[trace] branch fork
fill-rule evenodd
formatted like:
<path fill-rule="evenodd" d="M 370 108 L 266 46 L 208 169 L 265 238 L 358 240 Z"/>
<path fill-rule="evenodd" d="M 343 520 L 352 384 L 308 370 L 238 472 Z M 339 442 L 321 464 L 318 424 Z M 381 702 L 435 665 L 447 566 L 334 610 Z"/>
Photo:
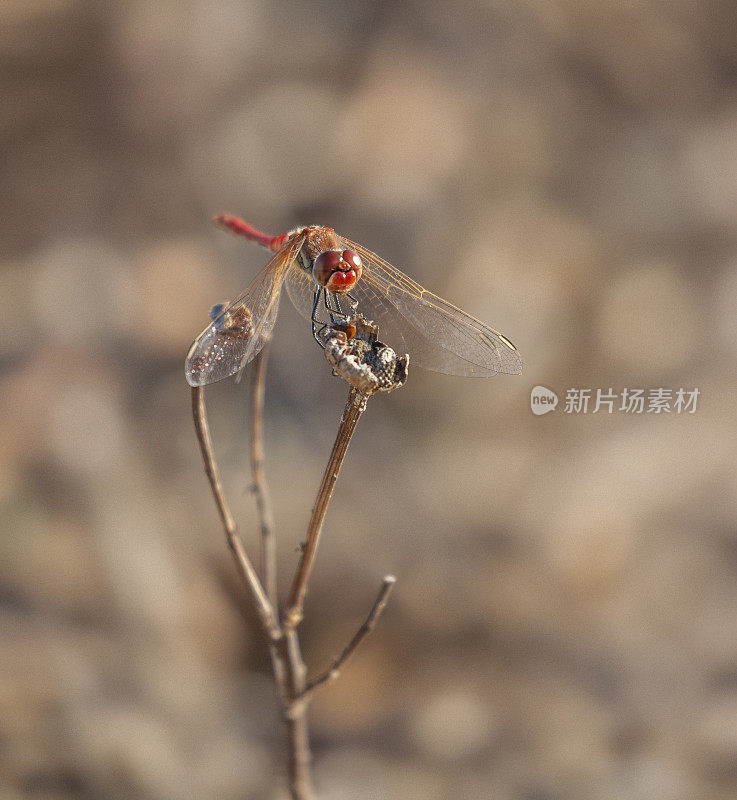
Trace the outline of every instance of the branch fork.
<path fill-rule="evenodd" d="M 387 603 L 396 579 L 392 574 L 385 576 L 376 599 L 366 619 L 348 644 L 327 670 L 308 681 L 297 632 L 304 613 L 303 609 L 323 524 L 338 476 L 353 434 L 370 396 L 377 391 L 392 391 L 406 382 L 409 356 L 399 356 L 388 346 L 378 341 L 378 329 L 359 314 L 350 320 L 350 338 L 344 325 L 325 329 L 325 355 L 335 374 L 350 384 L 350 392 L 311 515 L 306 538 L 288 595 L 286 608 L 280 616 L 278 609 L 276 548 L 270 499 L 264 473 L 263 419 L 266 349 L 262 350 L 255 359 L 252 379 L 251 458 L 254 491 L 260 524 L 261 557 L 260 570 L 256 570 L 241 540 L 224 494 L 214 454 L 204 400 L 204 389 L 199 386 L 192 388 L 192 405 L 195 428 L 205 468 L 230 551 L 256 611 L 261 629 L 267 640 L 287 734 L 289 785 L 293 800 L 313 799 L 311 764 L 306 712 L 314 692 L 336 680 L 359 646 L 374 628 Z"/>

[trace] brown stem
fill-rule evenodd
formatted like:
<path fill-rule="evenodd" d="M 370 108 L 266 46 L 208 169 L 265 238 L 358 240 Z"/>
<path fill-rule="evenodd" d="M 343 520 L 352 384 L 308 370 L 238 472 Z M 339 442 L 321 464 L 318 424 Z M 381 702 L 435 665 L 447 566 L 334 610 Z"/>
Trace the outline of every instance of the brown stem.
<path fill-rule="evenodd" d="M 330 500 L 346 453 L 357 424 L 366 406 L 368 397 L 352 387 L 344 410 L 337 436 L 319 489 L 308 528 L 307 535 L 298 567 L 292 583 L 288 600 L 288 608 L 283 620 L 284 630 L 293 630 L 302 621 L 304 601 L 310 576 L 313 568 L 322 527 Z"/>
<path fill-rule="evenodd" d="M 279 647 L 281 658 L 286 667 L 285 681 L 289 699 L 287 703 L 283 705 L 282 712 L 287 731 L 288 769 L 290 789 L 294 800 L 309 800 L 313 797 L 311 763 L 311 754 L 309 742 L 307 714 L 308 703 L 302 698 L 306 684 L 306 668 L 302 659 L 297 632 L 287 630 Z"/>
<path fill-rule="evenodd" d="M 251 462 L 254 492 L 260 524 L 261 540 L 261 577 L 268 597 L 273 607 L 277 607 L 277 557 L 272 508 L 264 468 L 263 417 L 265 386 L 265 376 L 268 353 L 266 344 L 254 360 L 252 373 L 251 434 Z"/>
<path fill-rule="evenodd" d="M 307 703 L 301 699 L 306 685 L 306 672 L 296 631 L 288 631 L 278 644 L 271 642 L 269 648 L 274 676 L 281 702 L 282 714 L 286 730 L 287 762 L 290 791 L 294 800 L 311 800 L 313 793 L 307 717 Z M 251 387 L 251 462 L 253 485 L 261 534 L 261 561 L 262 579 L 272 606 L 277 608 L 277 552 L 270 498 L 264 467 L 263 418 L 267 351 L 265 346 L 254 359 Z"/>
<path fill-rule="evenodd" d="M 277 642 L 281 637 L 281 630 L 273 607 L 244 548 L 238 535 L 235 523 L 224 496 L 217 466 L 215 460 L 205 407 L 203 387 L 192 387 L 192 406 L 195 428 L 206 472 L 223 526 L 228 544 L 239 572 L 243 578 L 265 634 L 272 641 Z"/>
<path fill-rule="evenodd" d="M 292 800 L 313 800 L 311 761 L 306 713 L 312 691 L 333 680 L 364 638 L 371 632 L 386 603 L 394 581 L 393 576 L 387 576 L 366 621 L 330 669 L 308 685 L 296 628 L 302 618 L 304 601 L 317 550 L 322 525 L 345 455 L 359 419 L 365 409 L 368 396 L 355 389 L 351 389 L 336 438 L 313 509 L 304 549 L 290 590 L 288 608 L 281 626 L 276 614 L 276 553 L 270 502 L 264 473 L 263 426 L 264 380 L 266 357 L 264 353 L 257 361 L 252 385 L 253 397 L 251 423 L 252 441 L 251 464 L 261 529 L 263 585 L 243 547 L 224 495 L 214 455 L 206 413 L 203 387 L 194 387 L 192 391 L 193 418 L 206 472 L 232 555 L 245 582 L 262 627 L 268 638 L 275 678 L 279 691 L 287 734 L 289 783 Z"/>
<path fill-rule="evenodd" d="M 396 581 L 395 575 L 388 575 L 384 577 L 382 585 L 374 604 L 362 626 L 358 630 L 341 654 L 333 663 L 330 668 L 307 684 L 302 695 L 302 699 L 309 699 L 314 691 L 338 678 L 342 669 L 364 639 L 374 628 L 388 601 L 389 595 Z"/>

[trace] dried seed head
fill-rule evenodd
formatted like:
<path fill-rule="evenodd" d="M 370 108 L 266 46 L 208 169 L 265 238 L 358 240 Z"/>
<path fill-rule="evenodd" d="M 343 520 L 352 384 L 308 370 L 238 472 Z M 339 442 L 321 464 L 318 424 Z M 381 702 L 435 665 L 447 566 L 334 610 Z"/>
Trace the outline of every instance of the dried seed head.
<path fill-rule="evenodd" d="M 349 339 L 343 323 L 327 329 L 325 336 L 325 355 L 337 375 L 364 394 L 369 395 L 377 391 L 389 392 L 403 385 L 406 381 L 408 373 L 409 355 L 398 356 L 392 348 L 377 339 L 378 327 L 367 321 L 360 314 L 347 321 L 350 328 L 356 327 L 354 335 Z"/>

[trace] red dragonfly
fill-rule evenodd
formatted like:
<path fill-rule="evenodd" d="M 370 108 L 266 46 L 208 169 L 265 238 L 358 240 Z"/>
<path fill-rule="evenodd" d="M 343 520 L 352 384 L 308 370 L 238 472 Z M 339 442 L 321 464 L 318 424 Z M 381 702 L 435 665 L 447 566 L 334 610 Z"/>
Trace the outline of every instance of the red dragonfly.
<path fill-rule="evenodd" d="M 270 337 L 276 320 L 281 291 L 284 284 L 297 311 L 312 323 L 313 334 L 319 343 L 322 329 L 349 316 L 348 309 L 359 312 L 379 326 L 379 337 L 399 353 L 410 353 L 412 363 L 433 371 L 456 375 L 486 377 L 499 373 L 520 374 L 522 363 L 516 348 L 506 337 L 427 290 L 370 250 L 339 235 L 331 228 L 316 226 L 303 227 L 275 237 L 264 234 L 236 217 L 224 215 L 215 218 L 215 223 L 272 250 L 276 253 L 247 289 L 235 300 L 226 305 L 216 305 L 210 313 L 212 321 L 193 343 L 186 358 L 186 377 L 191 386 L 210 384 L 238 373 L 260 350 Z"/>

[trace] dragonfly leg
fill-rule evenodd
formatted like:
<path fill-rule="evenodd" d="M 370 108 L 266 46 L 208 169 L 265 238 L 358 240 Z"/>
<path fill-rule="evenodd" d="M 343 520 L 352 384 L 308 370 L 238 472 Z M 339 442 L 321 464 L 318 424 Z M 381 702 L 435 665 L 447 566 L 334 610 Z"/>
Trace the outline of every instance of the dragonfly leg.
<path fill-rule="evenodd" d="M 348 297 L 351 302 L 351 308 L 353 313 L 355 313 L 357 309 L 358 305 L 358 300 L 349 293 L 346 293 L 347 299 Z"/>
<path fill-rule="evenodd" d="M 331 294 L 324 288 L 325 305 L 330 315 L 331 322 L 335 323 L 336 321 L 335 317 L 339 317 L 346 319 L 350 316 L 342 311 L 338 295 Z M 328 294 L 333 299 L 334 309 L 330 304 L 328 297 Z"/>
<path fill-rule="evenodd" d="M 325 291 L 324 287 L 318 287 L 315 291 L 313 307 L 311 318 L 312 324 L 312 331 L 313 337 L 323 350 L 325 346 L 319 337 L 326 326 L 325 324 L 321 324 L 321 322 L 317 317 L 317 313 L 320 297 Z"/>
<path fill-rule="evenodd" d="M 317 337 L 317 327 L 320 323 L 317 317 L 317 310 L 322 290 L 322 286 L 315 289 L 312 313 L 311 317 L 313 337 L 320 343 Z"/>
<path fill-rule="evenodd" d="M 328 327 L 325 323 L 317 329 L 313 325 L 313 337 L 320 347 L 325 351 L 325 345 L 323 341 L 322 341 L 320 337 L 325 329 Z"/>
<path fill-rule="evenodd" d="M 328 327 L 328 323 L 323 323 L 318 317 L 318 308 L 321 296 L 322 296 L 324 306 L 328 313 L 330 320 L 330 324 L 336 325 L 337 319 L 335 318 L 349 319 L 350 315 L 342 311 L 339 297 L 330 292 L 324 287 L 319 287 L 315 289 L 313 306 L 311 317 L 313 337 L 324 350 L 325 346 L 320 337 L 324 330 Z"/>
<path fill-rule="evenodd" d="M 317 318 L 317 310 L 320 298 L 323 288 L 318 286 L 315 290 L 313 306 L 311 318 L 313 325 L 313 329 L 319 321 Z"/>
<path fill-rule="evenodd" d="M 332 307 L 331 307 L 329 299 L 327 290 L 323 287 L 323 295 L 324 305 L 328 312 L 331 322 L 333 323 L 335 322 L 335 318 Z"/>

